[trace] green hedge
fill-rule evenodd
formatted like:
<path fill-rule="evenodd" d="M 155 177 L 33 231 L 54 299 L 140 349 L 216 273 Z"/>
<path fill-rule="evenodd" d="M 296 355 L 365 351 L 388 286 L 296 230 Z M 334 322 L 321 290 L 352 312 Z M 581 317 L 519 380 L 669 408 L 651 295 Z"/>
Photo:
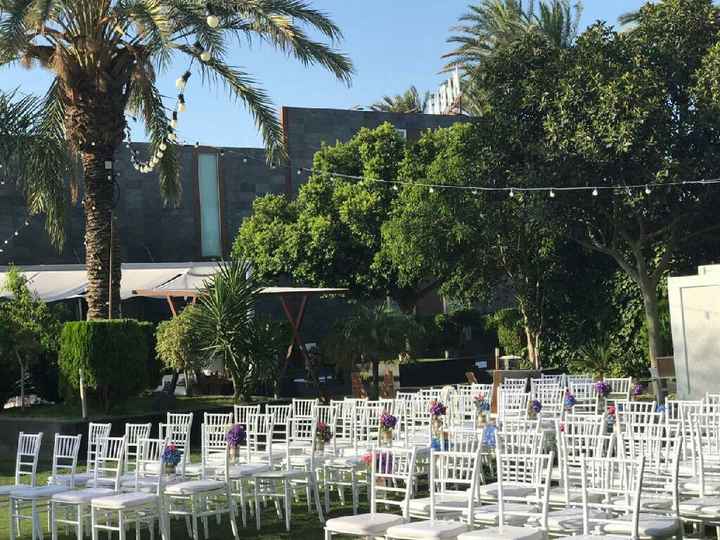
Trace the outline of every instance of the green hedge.
<path fill-rule="evenodd" d="M 71 388 L 74 394 L 79 391 L 79 370 L 83 369 L 86 390 L 91 391 L 107 412 L 111 405 L 137 394 L 148 385 L 148 359 L 150 355 L 147 333 L 148 329 L 135 320 L 121 319 L 119 320 L 98 320 L 69 322 L 64 325 L 60 339 L 59 365 L 63 381 L 61 388 Z"/>

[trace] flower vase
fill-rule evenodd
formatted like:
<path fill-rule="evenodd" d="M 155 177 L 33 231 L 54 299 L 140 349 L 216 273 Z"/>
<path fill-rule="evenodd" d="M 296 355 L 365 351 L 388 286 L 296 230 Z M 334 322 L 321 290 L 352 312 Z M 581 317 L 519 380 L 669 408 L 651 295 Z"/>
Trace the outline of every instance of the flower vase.
<path fill-rule="evenodd" d="M 441 439 L 443 435 L 443 421 L 441 417 L 433 417 L 432 422 L 432 433 L 436 438 Z"/>
<path fill-rule="evenodd" d="M 176 465 L 165 463 L 164 465 L 164 469 L 165 475 L 169 476 L 171 475 L 175 475 L 176 469 Z"/>
<path fill-rule="evenodd" d="M 231 463 L 235 463 L 237 458 L 237 447 L 233 446 L 230 446 L 229 451 L 229 458 Z"/>
<path fill-rule="evenodd" d="M 316 441 L 316 450 L 320 452 L 323 452 L 325 447 L 325 441 L 319 438 Z"/>
<path fill-rule="evenodd" d="M 380 442 L 381 446 L 389 447 L 392 446 L 393 436 L 393 429 L 385 428 L 380 430 Z"/>

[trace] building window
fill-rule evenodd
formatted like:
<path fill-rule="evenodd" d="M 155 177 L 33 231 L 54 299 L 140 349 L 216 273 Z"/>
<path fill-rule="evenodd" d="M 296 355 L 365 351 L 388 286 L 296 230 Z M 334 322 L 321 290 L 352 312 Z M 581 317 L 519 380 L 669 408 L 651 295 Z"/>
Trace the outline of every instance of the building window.
<path fill-rule="evenodd" d="M 222 253 L 221 230 L 220 197 L 218 167 L 218 156 L 214 153 L 199 153 L 198 158 L 198 189 L 199 195 L 201 239 L 201 257 L 220 257 Z"/>

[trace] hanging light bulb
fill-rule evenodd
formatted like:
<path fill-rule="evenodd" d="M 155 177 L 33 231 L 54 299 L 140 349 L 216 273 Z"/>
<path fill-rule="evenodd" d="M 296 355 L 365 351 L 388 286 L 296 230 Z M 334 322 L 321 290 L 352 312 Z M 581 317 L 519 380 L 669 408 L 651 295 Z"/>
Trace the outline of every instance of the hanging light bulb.
<path fill-rule="evenodd" d="M 549 194 L 550 198 L 555 198 L 555 193 L 553 189 L 550 189 L 550 190 Z"/>
<path fill-rule="evenodd" d="M 167 144 L 165 142 L 161 142 L 159 145 L 159 147 L 161 151 L 165 151 L 167 148 Z"/>
<path fill-rule="evenodd" d="M 393 184 L 392 187 L 392 188 L 394 191 L 398 191 L 399 189 L 397 184 Z"/>
<path fill-rule="evenodd" d="M 156 154 L 157 159 L 159 160 L 163 158 L 164 156 L 164 152 L 160 151 L 159 150 Z"/>
<path fill-rule="evenodd" d="M 188 81 L 192 73 L 188 70 L 180 77 L 176 80 L 176 87 L 178 91 L 183 92 Z"/>
<path fill-rule="evenodd" d="M 297 171 L 297 175 L 299 176 L 302 175 L 302 169 L 298 169 Z"/>
<path fill-rule="evenodd" d="M 177 111 L 181 113 L 186 111 L 186 107 L 185 103 L 184 94 L 180 93 L 179 95 L 178 93 L 178 104 Z"/>
<path fill-rule="evenodd" d="M 429 189 L 429 193 L 434 193 L 434 191 L 435 191 L 433 187 L 430 187 Z"/>
<path fill-rule="evenodd" d="M 472 189 L 472 194 L 474 195 L 478 195 L 478 190 L 474 189 L 473 191 Z"/>
<path fill-rule="evenodd" d="M 594 188 L 592 192 L 592 195 L 596 197 L 597 195 L 598 197 L 598 189 L 596 188 Z"/>
<path fill-rule="evenodd" d="M 245 156 L 242 160 L 243 163 L 246 164 L 247 164 L 248 160 Z"/>
<path fill-rule="evenodd" d="M 204 50 L 200 55 L 200 57 L 201 61 L 205 62 L 209 62 L 211 58 L 211 55 L 209 51 L 208 50 Z"/>
<path fill-rule="evenodd" d="M 209 27 L 213 28 L 217 28 L 219 24 L 219 17 L 215 14 L 211 3 L 208 2 L 206 5 L 206 21 Z"/>
<path fill-rule="evenodd" d="M 222 148 L 219 152 L 220 157 L 224 157 L 225 153 L 225 152 Z"/>
<path fill-rule="evenodd" d="M 645 194 L 649 195 L 650 193 L 651 195 L 651 190 L 649 186 L 646 185 L 645 188 Z"/>
<path fill-rule="evenodd" d="M 514 193 L 513 187 L 512 189 L 511 187 L 509 194 L 510 197 L 513 198 L 515 194 Z"/>

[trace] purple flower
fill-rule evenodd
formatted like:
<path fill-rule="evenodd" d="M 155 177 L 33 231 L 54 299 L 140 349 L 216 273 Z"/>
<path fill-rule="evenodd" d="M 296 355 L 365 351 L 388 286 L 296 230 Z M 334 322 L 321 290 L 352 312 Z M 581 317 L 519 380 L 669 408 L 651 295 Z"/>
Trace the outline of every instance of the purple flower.
<path fill-rule="evenodd" d="M 328 443 L 332 440 L 333 434 L 330 429 L 330 428 L 325 422 L 319 421 L 317 425 L 316 432 L 316 437 L 324 443 Z"/>
<path fill-rule="evenodd" d="M 446 406 L 442 403 L 436 400 L 433 400 L 430 405 L 430 414 L 435 417 L 442 416 L 446 414 Z"/>
<path fill-rule="evenodd" d="M 599 381 L 595 383 L 595 389 L 598 394 L 603 397 L 607 397 L 611 392 L 611 388 L 610 384 L 605 381 Z"/>
<path fill-rule="evenodd" d="M 395 429 L 397 422 L 397 417 L 385 411 L 380 418 L 381 427 L 388 429 Z"/>
<path fill-rule="evenodd" d="M 576 399 L 574 395 L 568 390 L 565 392 L 564 405 L 565 409 L 569 410 L 573 408 L 576 404 Z"/>
<path fill-rule="evenodd" d="M 173 466 L 177 466 L 180 462 L 182 455 L 174 443 L 170 443 L 165 448 L 162 454 L 162 463 Z"/>
<path fill-rule="evenodd" d="M 244 426 L 240 424 L 234 424 L 226 434 L 226 440 L 228 444 L 231 448 L 235 448 L 239 446 L 246 441 L 246 430 Z"/>
<path fill-rule="evenodd" d="M 536 399 L 532 401 L 530 405 L 531 410 L 536 414 L 540 413 L 542 409 L 542 405 L 540 401 Z"/>
<path fill-rule="evenodd" d="M 632 391 L 632 395 L 634 396 L 638 396 L 644 393 L 645 387 L 640 383 L 636 383 L 638 384 L 635 384 Z"/>

